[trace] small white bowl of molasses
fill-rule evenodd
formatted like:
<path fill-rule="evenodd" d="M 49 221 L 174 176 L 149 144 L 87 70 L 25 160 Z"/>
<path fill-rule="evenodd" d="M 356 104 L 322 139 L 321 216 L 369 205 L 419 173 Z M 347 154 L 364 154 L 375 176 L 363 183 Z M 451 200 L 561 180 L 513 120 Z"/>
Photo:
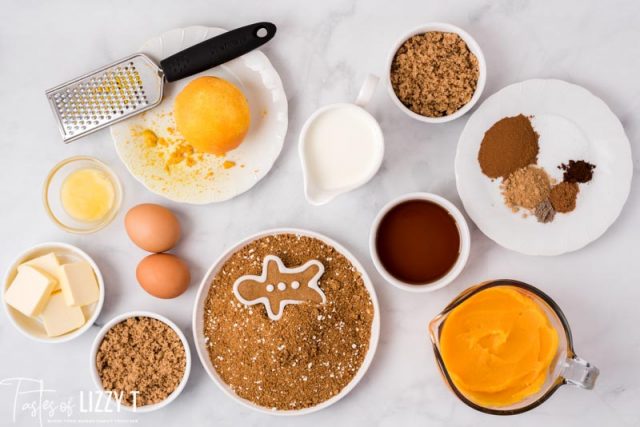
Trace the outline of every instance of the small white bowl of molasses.
<path fill-rule="evenodd" d="M 406 194 L 387 203 L 379 212 L 372 225 L 369 244 L 371 256 L 376 268 L 386 281 L 400 289 L 412 292 L 430 292 L 447 286 L 461 273 L 468 259 L 470 248 L 470 233 L 466 220 L 458 208 L 448 200 L 435 194 L 418 192 Z"/>

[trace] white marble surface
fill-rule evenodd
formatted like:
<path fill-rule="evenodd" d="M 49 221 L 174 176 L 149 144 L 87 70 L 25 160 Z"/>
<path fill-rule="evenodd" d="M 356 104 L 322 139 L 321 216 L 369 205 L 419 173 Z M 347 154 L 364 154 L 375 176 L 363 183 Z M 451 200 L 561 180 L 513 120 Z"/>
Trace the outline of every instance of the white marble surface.
<path fill-rule="evenodd" d="M 367 186 L 320 208 L 305 203 L 295 141 L 305 118 L 322 104 L 353 99 L 366 72 L 383 73 L 388 49 L 404 31 L 428 21 L 447 21 L 467 29 L 482 46 L 488 62 L 488 82 L 483 98 L 508 84 L 534 77 L 554 77 L 581 84 L 603 98 L 623 122 L 634 148 L 636 173 L 639 163 L 640 109 L 640 5 L 635 1 L 436 1 L 326 1 L 310 3 L 274 0 L 268 2 L 176 1 L 3 1 L 0 31 L 0 213 L 0 265 L 3 270 L 18 252 L 41 241 L 58 240 L 78 245 L 94 256 L 107 280 L 107 299 L 98 324 L 130 309 L 153 310 L 172 318 L 190 335 L 190 320 L 198 279 L 224 249 L 246 235 L 268 227 L 297 226 L 324 232 L 351 248 L 367 268 L 375 283 L 382 308 L 382 332 L 378 352 L 366 377 L 349 396 L 331 408 L 303 418 L 278 419 L 248 411 L 223 395 L 206 376 L 196 358 L 186 391 L 167 409 L 148 415 L 73 414 L 72 418 L 109 422 L 134 422 L 140 425 L 420 425 L 439 426 L 640 425 L 640 266 L 636 247 L 640 238 L 640 194 L 636 181 L 621 217 L 601 239 L 578 252 L 551 258 L 528 257 L 502 249 L 473 228 L 469 266 L 450 287 L 432 294 L 409 295 L 387 285 L 374 270 L 367 251 L 368 230 L 377 209 L 391 198 L 409 191 L 433 191 L 458 203 L 453 172 L 454 148 L 466 118 L 438 126 L 415 122 L 396 110 L 381 87 L 370 107 L 385 131 L 387 152 L 381 171 Z M 135 282 L 134 266 L 144 254 L 125 237 L 121 215 L 109 228 L 88 237 L 65 234 L 48 221 L 41 204 L 41 186 L 48 169 L 57 161 L 76 154 L 94 155 L 113 166 L 125 185 L 124 209 L 141 202 L 164 202 L 143 189 L 118 162 L 109 133 L 104 131 L 65 147 L 60 140 L 43 92 L 48 87 L 134 51 L 144 40 L 167 29 L 195 24 L 232 27 L 267 19 L 280 26 L 277 36 L 264 50 L 281 74 L 289 98 L 290 128 L 282 155 L 267 178 L 245 195 L 221 205 L 194 207 L 167 203 L 178 212 L 186 232 L 177 252 L 191 262 L 194 280 L 188 293 L 172 301 L 157 300 L 144 293 Z M 519 416 L 503 418 L 479 414 L 459 402 L 442 383 L 427 339 L 426 324 L 455 294 L 478 281 L 500 277 L 517 278 L 538 286 L 555 298 L 571 322 L 577 352 L 601 368 L 601 378 L 592 393 L 565 386 L 540 408 Z M 77 399 L 80 392 L 91 389 L 88 351 L 98 328 L 65 345 L 46 345 L 27 340 L 0 315 L 0 378 L 23 377 L 43 379 L 56 400 Z M 0 425 L 12 425 L 14 387 L 0 385 Z M 39 424 L 18 405 L 15 426 Z M 54 422 L 66 419 L 57 413 Z"/>

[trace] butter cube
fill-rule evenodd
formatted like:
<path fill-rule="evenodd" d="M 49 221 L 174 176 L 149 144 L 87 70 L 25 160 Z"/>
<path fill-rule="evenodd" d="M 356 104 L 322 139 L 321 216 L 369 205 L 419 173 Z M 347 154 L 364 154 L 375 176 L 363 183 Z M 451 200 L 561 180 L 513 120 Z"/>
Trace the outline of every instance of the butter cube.
<path fill-rule="evenodd" d="M 5 294 L 5 300 L 7 304 L 26 315 L 31 317 L 36 316 L 41 312 L 47 301 L 56 283 L 54 279 L 30 266 L 23 265 L 18 267 L 18 272 Z"/>
<path fill-rule="evenodd" d="M 66 304 L 70 306 L 84 306 L 96 302 L 99 298 L 99 291 L 97 281 L 92 267 L 87 262 L 73 262 L 75 263 L 63 264 L 61 267 L 61 277 L 60 284 Z"/>
<path fill-rule="evenodd" d="M 42 313 L 41 318 L 48 337 L 55 337 L 65 334 L 82 326 L 86 322 L 81 307 L 73 307 L 66 304 L 64 296 L 59 292 L 52 294 Z"/>
<path fill-rule="evenodd" d="M 56 284 L 53 290 L 54 291 L 61 289 L 59 284 L 60 278 L 60 265 L 57 256 L 52 252 L 30 260 L 21 265 L 27 265 L 47 274 L 51 276 L 56 279 Z"/>

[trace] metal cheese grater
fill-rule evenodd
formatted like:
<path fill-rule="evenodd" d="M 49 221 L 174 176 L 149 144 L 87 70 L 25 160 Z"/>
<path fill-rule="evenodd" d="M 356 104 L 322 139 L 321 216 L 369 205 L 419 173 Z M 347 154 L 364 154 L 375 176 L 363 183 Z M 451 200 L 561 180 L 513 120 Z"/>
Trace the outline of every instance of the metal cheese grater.
<path fill-rule="evenodd" d="M 64 142 L 67 143 L 157 106 L 162 100 L 164 84 L 190 76 L 234 59 L 264 44 L 275 36 L 276 28 L 272 23 L 262 22 L 239 28 L 209 39 L 175 54 L 161 61 L 159 66 L 147 56 L 140 53 L 132 55 L 67 82 L 46 91 L 46 95 L 56 118 Z"/>
<path fill-rule="evenodd" d="M 164 72 L 144 54 L 135 54 L 46 91 L 47 97 L 57 119 L 64 142 L 69 142 L 158 105 L 162 101 Z"/>

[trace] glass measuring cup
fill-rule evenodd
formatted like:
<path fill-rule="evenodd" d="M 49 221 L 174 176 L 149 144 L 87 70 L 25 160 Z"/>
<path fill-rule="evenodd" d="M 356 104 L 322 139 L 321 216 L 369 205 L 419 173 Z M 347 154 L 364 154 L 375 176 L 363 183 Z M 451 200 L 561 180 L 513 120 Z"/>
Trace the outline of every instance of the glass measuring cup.
<path fill-rule="evenodd" d="M 535 287 L 519 281 L 502 279 L 485 282 L 467 289 L 460 294 L 438 315 L 429 323 L 429 332 L 433 347 L 435 357 L 443 377 L 448 386 L 459 399 L 470 407 L 482 412 L 495 415 L 513 415 L 528 411 L 543 403 L 561 386 L 567 384 L 590 390 L 594 387 L 599 371 L 595 366 L 577 356 L 574 351 L 570 328 L 567 320 L 558 305 L 547 295 Z M 552 325 L 558 333 L 558 350 L 550 366 L 545 382 L 539 391 L 516 403 L 506 406 L 482 406 L 469 399 L 454 383 L 448 371 L 440 351 L 440 337 L 443 326 L 452 310 L 474 295 L 489 288 L 499 286 L 512 287 L 529 297 L 541 307 Z"/>

